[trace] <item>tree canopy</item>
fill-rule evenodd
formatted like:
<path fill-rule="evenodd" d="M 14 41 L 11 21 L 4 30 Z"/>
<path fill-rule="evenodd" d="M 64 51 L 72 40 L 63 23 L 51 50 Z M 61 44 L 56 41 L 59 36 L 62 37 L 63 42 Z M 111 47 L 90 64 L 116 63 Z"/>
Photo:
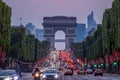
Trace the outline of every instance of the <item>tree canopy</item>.
<path fill-rule="evenodd" d="M 120 52 L 120 0 L 114 0 L 112 4 L 112 8 L 106 9 L 103 15 L 102 24 L 99 24 L 96 31 L 95 31 L 94 35 L 90 36 L 87 36 L 85 41 L 84 41 L 80 44 L 73 44 L 71 45 L 75 47 L 75 51 L 74 49 L 75 53 L 78 49 L 76 47 L 84 45 L 82 48 L 79 49 L 82 49 L 82 52 L 76 53 L 76 56 L 80 58 L 80 57 L 84 58 L 85 57 L 87 57 L 88 60 L 98 59 L 96 58 L 102 57 L 106 54 L 110 55 L 112 52 L 112 50 L 115 50 Z M 84 56 L 82 57 L 82 55 L 86 55 Z"/>

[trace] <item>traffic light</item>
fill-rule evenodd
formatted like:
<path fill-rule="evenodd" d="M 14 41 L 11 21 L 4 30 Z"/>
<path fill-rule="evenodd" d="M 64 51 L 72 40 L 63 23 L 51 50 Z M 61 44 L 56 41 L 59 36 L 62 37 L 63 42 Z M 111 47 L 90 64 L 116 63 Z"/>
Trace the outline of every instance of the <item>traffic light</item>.
<path fill-rule="evenodd" d="M 84 66 L 87 66 L 87 64 L 84 64 Z"/>
<path fill-rule="evenodd" d="M 105 64 L 101 63 L 100 66 L 103 67 L 104 65 Z"/>
<path fill-rule="evenodd" d="M 88 64 L 84 63 L 84 67 L 87 67 L 87 65 Z"/>
<path fill-rule="evenodd" d="M 116 66 L 117 64 L 116 60 L 115 62 L 114 60 L 113 65 Z"/>
<path fill-rule="evenodd" d="M 95 63 L 94 65 L 95 69 L 97 66 Z"/>

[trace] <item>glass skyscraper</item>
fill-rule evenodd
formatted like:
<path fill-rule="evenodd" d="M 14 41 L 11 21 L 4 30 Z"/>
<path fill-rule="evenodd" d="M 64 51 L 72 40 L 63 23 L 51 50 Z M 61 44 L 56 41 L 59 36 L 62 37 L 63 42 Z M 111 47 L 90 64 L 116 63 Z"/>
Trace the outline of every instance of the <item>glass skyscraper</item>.
<path fill-rule="evenodd" d="M 93 14 L 93 10 L 87 17 L 87 25 L 86 36 L 88 36 L 90 31 L 93 29 L 97 30 L 95 29 L 97 29 L 97 25 L 98 25 L 94 19 L 93 17 L 94 15 Z"/>
<path fill-rule="evenodd" d="M 34 35 L 35 33 L 35 27 L 32 23 L 28 23 L 27 25 L 26 23 L 27 33 L 27 34 L 31 34 Z"/>
<path fill-rule="evenodd" d="M 44 39 L 44 35 L 43 37 L 44 33 L 44 30 L 42 29 L 36 29 L 35 32 L 35 36 L 39 41 L 43 41 Z"/>
<path fill-rule="evenodd" d="M 82 42 L 85 35 L 85 33 L 86 29 L 85 24 L 77 24 L 76 32 L 77 32 L 76 42 Z"/>

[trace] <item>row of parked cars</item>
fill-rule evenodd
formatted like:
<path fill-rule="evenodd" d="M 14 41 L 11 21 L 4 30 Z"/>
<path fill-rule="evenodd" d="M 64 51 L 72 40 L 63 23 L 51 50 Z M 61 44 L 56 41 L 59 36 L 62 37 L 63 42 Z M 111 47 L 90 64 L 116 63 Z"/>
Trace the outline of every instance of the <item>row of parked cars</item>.
<path fill-rule="evenodd" d="M 94 76 L 98 75 L 103 76 L 103 70 L 99 68 L 95 68 L 97 69 L 87 69 L 86 72 L 88 74 L 93 74 Z"/>
<path fill-rule="evenodd" d="M 84 71 L 84 74 L 93 74 L 94 76 L 98 75 L 103 76 L 103 70 L 99 68 L 93 69 L 89 68 L 85 70 L 81 69 L 79 70 L 79 74 L 82 70 L 82 74 Z"/>
<path fill-rule="evenodd" d="M 93 74 L 94 76 L 99 75 L 103 76 L 103 70 L 101 69 L 91 69 L 91 68 L 84 70 L 86 69 L 80 68 L 82 69 L 77 69 L 76 71 L 78 75 L 79 75 L 83 74 L 81 75 L 89 74 Z M 74 73 L 74 69 L 72 68 L 66 68 L 63 70 L 65 76 L 66 75 L 73 75 Z"/>
<path fill-rule="evenodd" d="M 64 75 L 73 75 L 74 73 L 75 70 L 79 76 L 79 74 L 84 74 L 85 76 L 85 70 L 83 69 L 74 70 L 73 68 L 64 68 L 63 71 Z"/>

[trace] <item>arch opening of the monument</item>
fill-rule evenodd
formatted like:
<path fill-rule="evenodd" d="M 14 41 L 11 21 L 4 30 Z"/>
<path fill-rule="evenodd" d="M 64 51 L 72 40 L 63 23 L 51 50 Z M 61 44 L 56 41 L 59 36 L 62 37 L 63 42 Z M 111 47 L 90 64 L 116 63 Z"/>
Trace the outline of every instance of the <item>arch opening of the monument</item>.
<path fill-rule="evenodd" d="M 62 31 L 57 31 L 55 34 L 55 49 L 58 50 L 65 50 L 65 33 Z"/>

